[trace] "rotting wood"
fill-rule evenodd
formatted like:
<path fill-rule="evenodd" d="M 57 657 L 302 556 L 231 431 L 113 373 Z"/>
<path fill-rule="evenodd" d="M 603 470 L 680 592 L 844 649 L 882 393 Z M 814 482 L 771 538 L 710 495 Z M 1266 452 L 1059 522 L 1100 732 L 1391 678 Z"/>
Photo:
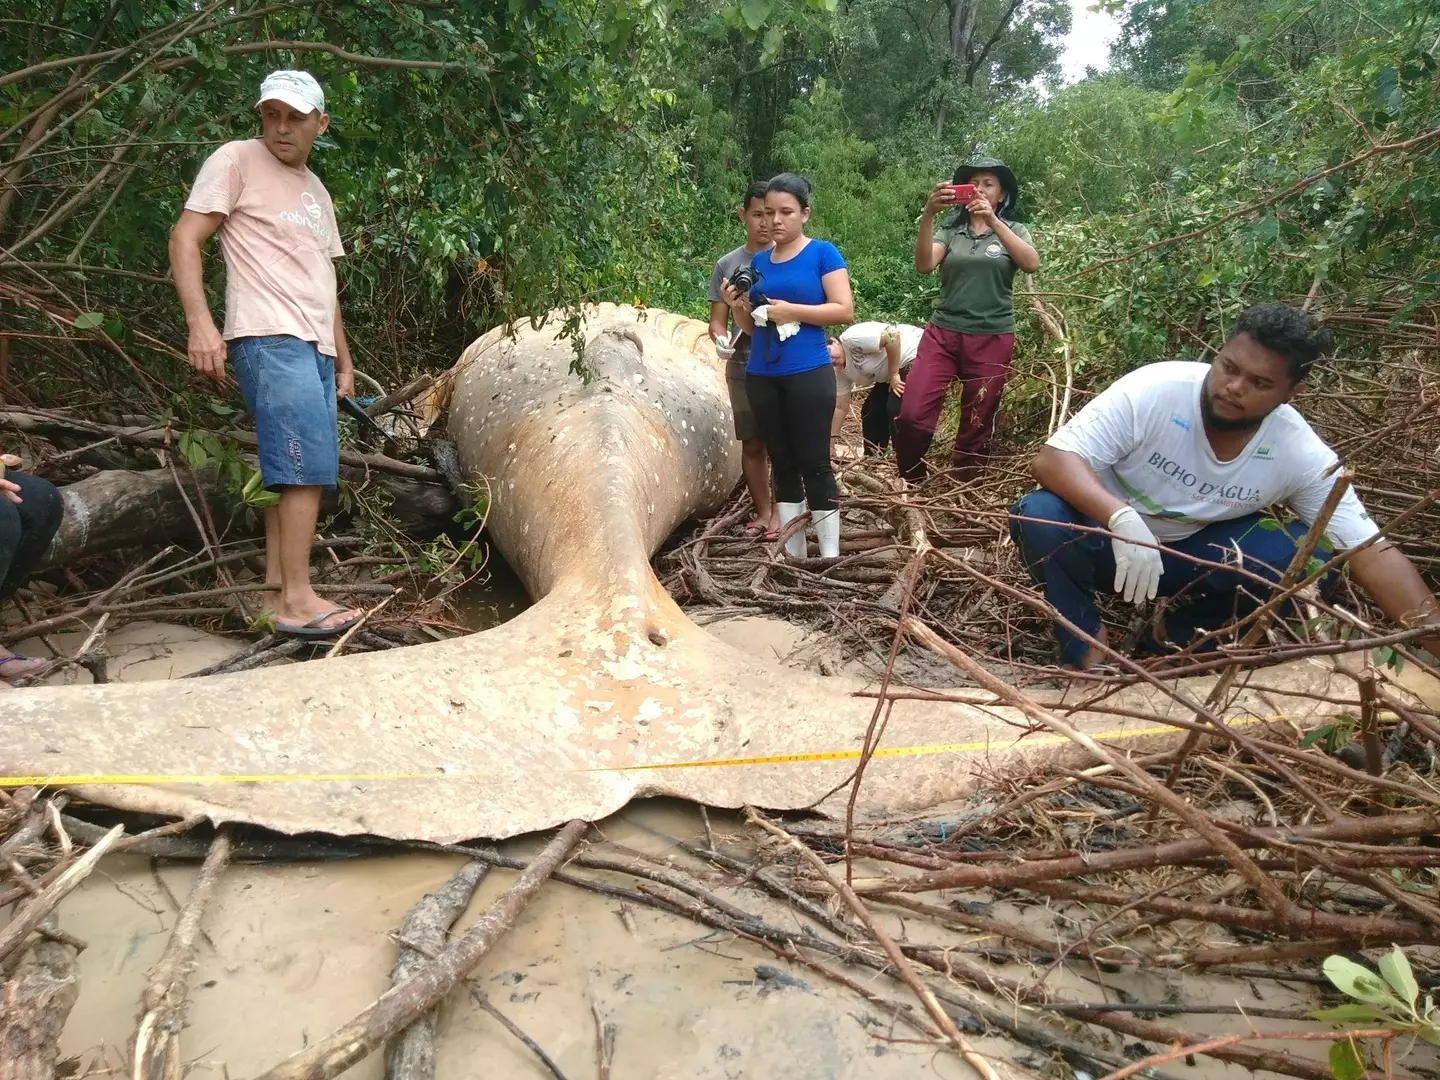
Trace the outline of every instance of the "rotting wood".
<path fill-rule="evenodd" d="M 210 849 L 187 899 L 177 918 L 162 956 L 150 972 L 141 1000 L 141 1015 L 133 1045 L 132 1062 L 132 1080 L 170 1080 L 181 1075 L 180 1033 L 185 1023 L 188 1000 L 188 979 L 193 966 L 195 945 L 204 913 L 220 877 L 232 857 L 232 842 L 228 831 L 222 828 L 211 842 Z"/>
<path fill-rule="evenodd" d="M 484 956 L 504 934 L 520 912 L 578 844 L 588 824 L 577 820 L 565 825 L 523 872 L 520 878 L 464 936 L 406 980 L 387 991 L 379 999 L 323 1040 L 263 1073 L 257 1080 L 329 1080 L 376 1050 L 392 1036 L 432 1009 Z"/>
<path fill-rule="evenodd" d="M 25 949 L 12 976 L 0 982 L 0 1080 L 55 1080 L 61 1033 L 79 994 L 76 950 L 68 944 L 42 939 Z M 53 913 L 40 925 L 53 924 Z"/>
<path fill-rule="evenodd" d="M 430 956 L 443 952 L 450 928 L 467 908 L 476 888 L 491 869 L 488 864 L 472 859 L 438 889 L 422 897 L 410 911 L 399 932 L 402 940 L 391 974 L 391 986 L 400 986 L 428 962 L 427 952 L 413 946 L 423 946 Z M 434 1012 L 427 1012 L 396 1035 L 386 1047 L 385 1077 L 389 1080 L 432 1080 L 435 1075 Z"/>

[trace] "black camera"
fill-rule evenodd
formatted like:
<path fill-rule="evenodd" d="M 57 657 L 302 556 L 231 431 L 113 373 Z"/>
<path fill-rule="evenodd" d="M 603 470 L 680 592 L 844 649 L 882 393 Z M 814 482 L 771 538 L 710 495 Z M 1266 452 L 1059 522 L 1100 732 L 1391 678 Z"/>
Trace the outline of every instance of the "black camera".
<path fill-rule="evenodd" d="M 751 263 L 736 268 L 728 278 L 728 284 L 742 296 L 749 295 L 761 279 L 761 274 Z M 762 294 L 752 297 L 752 302 L 758 305 L 766 303 Z"/>

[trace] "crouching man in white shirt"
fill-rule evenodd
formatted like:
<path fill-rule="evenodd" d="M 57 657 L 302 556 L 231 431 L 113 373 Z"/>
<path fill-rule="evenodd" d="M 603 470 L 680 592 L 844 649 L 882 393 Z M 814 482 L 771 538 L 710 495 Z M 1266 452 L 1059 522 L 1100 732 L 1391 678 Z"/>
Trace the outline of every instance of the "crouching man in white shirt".
<path fill-rule="evenodd" d="M 898 414 L 904 389 L 904 381 L 915 359 L 924 333 L 923 328 L 907 324 L 893 324 L 872 321 L 854 324 L 828 343 L 836 378 L 836 406 L 832 423 L 832 444 L 841 437 L 843 425 L 851 412 L 853 391 L 873 386 L 861 410 L 862 432 L 865 455 L 878 454 L 889 447 L 895 418 Z M 835 456 L 842 456 L 840 446 L 834 445 Z"/>
<path fill-rule="evenodd" d="M 1032 472 L 1040 486 L 1011 507 L 1011 533 L 1030 572 L 1062 619 L 1102 642 L 1107 637 L 1093 596 L 1105 584 L 1138 605 L 1160 596 L 1185 598 L 1165 615 L 1163 648 L 1181 648 L 1253 611 L 1273 594 L 1246 575 L 1186 561 L 1185 556 L 1242 568 L 1278 583 L 1335 483 L 1338 458 L 1289 402 L 1330 338 L 1309 315 L 1281 303 L 1247 309 L 1212 364 L 1165 360 L 1118 378 L 1054 435 L 1033 461 Z M 1438 635 L 1420 643 L 1440 655 L 1440 607 L 1411 562 L 1399 549 L 1381 540 L 1356 553 L 1348 562 L 1355 579 L 1391 619 L 1404 626 L 1435 622 Z M 1352 489 L 1348 488 L 1331 517 L 1316 555 L 1323 559 L 1370 542 L 1378 530 Z M 1100 663 L 1103 653 L 1057 622 L 1062 664 L 1085 669 Z M 1300 520 L 1282 523 L 1265 512 L 1273 505 L 1287 506 Z M 1111 535 L 1076 531 L 1075 525 L 1106 529 Z"/>

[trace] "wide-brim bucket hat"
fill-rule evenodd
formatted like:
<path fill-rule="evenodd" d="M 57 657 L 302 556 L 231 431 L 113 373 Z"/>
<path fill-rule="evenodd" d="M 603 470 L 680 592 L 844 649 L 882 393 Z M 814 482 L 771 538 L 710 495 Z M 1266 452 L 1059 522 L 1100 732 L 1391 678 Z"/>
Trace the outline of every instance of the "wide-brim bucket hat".
<path fill-rule="evenodd" d="M 952 183 L 959 184 L 971 182 L 975 174 L 982 171 L 987 171 L 995 173 L 1008 197 L 1006 209 L 1013 208 L 1018 199 L 1019 193 L 1018 182 L 1014 173 L 1001 159 L 990 157 L 981 157 L 968 160 L 955 170 Z"/>

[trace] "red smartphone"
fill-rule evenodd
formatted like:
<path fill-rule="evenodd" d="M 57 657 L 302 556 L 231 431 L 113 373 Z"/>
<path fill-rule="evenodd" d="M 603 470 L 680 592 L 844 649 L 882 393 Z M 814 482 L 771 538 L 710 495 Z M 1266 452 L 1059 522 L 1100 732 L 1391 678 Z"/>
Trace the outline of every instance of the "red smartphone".
<path fill-rule="evenodd" d="M 976 186 L 972 183 L 964 183 L 962 184 L 952 184 L 951 189 L 958 203 L 962 205 L 966 205 L 976 197 Z"/>

